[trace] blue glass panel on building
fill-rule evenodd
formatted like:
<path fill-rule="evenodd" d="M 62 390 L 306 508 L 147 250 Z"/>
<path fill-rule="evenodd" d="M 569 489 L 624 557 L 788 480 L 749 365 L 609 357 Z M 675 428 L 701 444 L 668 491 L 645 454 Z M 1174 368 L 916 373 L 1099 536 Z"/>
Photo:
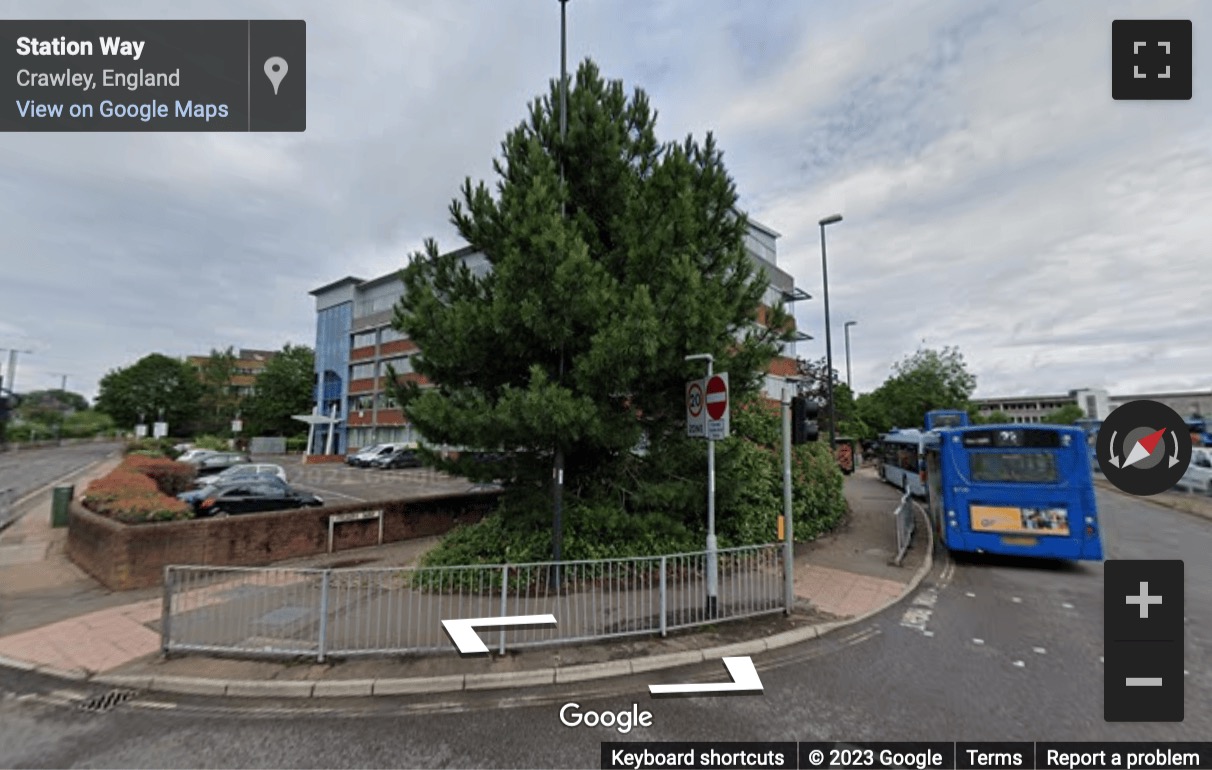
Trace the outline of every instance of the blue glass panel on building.
<path fill-rule="evenodd" d="M 335 426 L 332 448 L 333 453 L 344 453 L 347 443 L 343 409 L 340 405 L 345 402 L 347 387 L 346 378 L 341 375 L 349 370 L 349 337 L 352 328 L 353 302 L 348 302 L 319 311 L 317 315 L 317 332 L 315 361 L 317 390 L 315 397 L 323 415 L 332 415 L 332 406 L 337 405 L 336 415 L 343 420 Z M 317 426 L 311 452 L 319 454 L 326 450 L 329 427 Z"/>

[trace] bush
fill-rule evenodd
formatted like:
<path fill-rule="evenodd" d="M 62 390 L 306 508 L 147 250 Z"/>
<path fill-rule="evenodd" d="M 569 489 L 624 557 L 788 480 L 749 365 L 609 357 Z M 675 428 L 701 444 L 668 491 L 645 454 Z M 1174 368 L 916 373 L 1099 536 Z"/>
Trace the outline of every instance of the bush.
<path fill-rule="evenodd" d="M 185 502 L 160 495 L 149 497 L 129 498 L 121 501 L 111 515 L 115 520 L 129 524 L 160 521 L 180 520 L 192 518 L 193 513 L 191 507 Z"/>
<path fill-rule="evenodd" d="M 301 453 L 307 449 L 307 437 L 288 437 L 285 442 L 285 448 L 287 453 Z"/>
<path fill-rule="evenodd" d="M 172 497 L 191 488 L 196 475 L 195 468 L 189 464 L 176 462 L 167 458 L 146 456 L 139 454 L 130 454 L 123 460 L 122 467 L 140 473 L 154 481 L 160 493 Z"/>
<path fill-rule="evenodd" d="M 109 474 L 90 483 L 86 489 L 83 500 L 85 507 L 98 514 L 129 524 L 191 518 L 192 510 L 189 505 L 171 496 L 187 488 L 193 476 L 193 470 L 190 466 L 165 459 L 139 454 L 129 454 L 120 466 Z"/>
<path fill-rule="evenodd" d="M 210 435 L 195 438 L 192 442 L 195 448 L 219 451 L 227 451 L 231 449 L 231 444 L 228 439 Z"/>

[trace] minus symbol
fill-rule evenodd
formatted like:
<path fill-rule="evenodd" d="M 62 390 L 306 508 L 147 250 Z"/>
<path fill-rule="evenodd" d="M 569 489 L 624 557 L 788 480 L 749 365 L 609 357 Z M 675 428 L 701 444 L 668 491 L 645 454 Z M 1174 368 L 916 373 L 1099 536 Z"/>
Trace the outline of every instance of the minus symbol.
<path fill-rule="evenodd" d="M 1131 687 L 1159 687 L 1163 686 L 1163 679 L 1160 677 L 1126 677 L 1126 686 Z"/>

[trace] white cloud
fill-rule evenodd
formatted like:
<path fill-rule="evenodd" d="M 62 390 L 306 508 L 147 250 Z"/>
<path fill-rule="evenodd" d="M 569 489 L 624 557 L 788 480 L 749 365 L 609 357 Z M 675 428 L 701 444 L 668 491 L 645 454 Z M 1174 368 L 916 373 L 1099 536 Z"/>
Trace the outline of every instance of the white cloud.
<path fill-rule="evenodd" d="M 815 299 L 795 309 L 814 341 L 799 345 L 800 356 L 823 356 L 818 218 L 839 210 L 847 218 L 828 232 L 836 363 L 843 368 L 841 322 L 852 319 L 855 385 L 869 390 L 920 343 L 961 346 L 985 394 L 1063 391 L 1092 384 L 1119 390 L 1211 387 L 1212 355 L 1206 331 L 1212 201 L 1211 58 L 1196 52 L 1195 98 L 1188 103 L 1116 102 L 1110 99 L 1110 20 L 1157 15 L 1194 19 L 1198 31 L 1212 16 L 1200 3 L 1047 2 L 1006 4 L 952 0 L 826 4 L 779 3 L 757 15 L 741 3 L 701 3 L 569 3 L 569 67 L 592 55 L 606 75 L 650 92 L 664 140 L 715 130 L 749 212 L 782 233 L 779 261 Z M 11 259 L 0 287 L 0 348 L 31 340 L 38 353 L 21 359 L 21 387 L 48 387 L 51 372 L 72 372 L 71 385 L 91 394 L 101 374 L 153 350 L 182 355 L 230 345 L 259 348 L 315 341 L 311 289 L 347 274 L 370 278 L 398 268 L 427 235 L 456 245 L 446 208 L 465 176 L 487 180 L 501 139 L 558 72 L 559 5 L 470 1 L 461 3 L 367 1 L 347 8 L 317 3 L 261 3 L 254 16 L 308 20 L 309 129 L 304 134 L 8 134 L 0 151 L 0 224 Z M 249 7 L 238 2 L 154 4 L 131 2 L 103 6 L 113 18 L 244 18 Z M 10 3 L 11 18 L 98 17 L 74 3 Z"/>

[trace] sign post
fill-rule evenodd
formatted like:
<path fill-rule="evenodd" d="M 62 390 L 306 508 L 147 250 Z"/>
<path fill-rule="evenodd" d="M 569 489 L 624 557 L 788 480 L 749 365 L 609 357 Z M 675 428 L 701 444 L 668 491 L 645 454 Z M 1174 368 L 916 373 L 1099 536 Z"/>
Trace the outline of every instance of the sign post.
<path fill-rule="evenodd" d="M 707 364 L 707 378 L 703 381 L 693 381 L 687 385 L 688 436 L 705 435 L 708 440 L 708 498 L 706 552 L 707 594 L 706 609 L 708 616 L 713 618 L 718 615 L 718 546 L 715 529 L 715 441 L 728 436 L 728 375 L 724 373 L 719 375 L 713 373 L 713 357 L 710 353 L 687 356 L 685 360 L 705 360 Z M 707 414 L 702 415 L 703 425 L 702 433 L 695 433 L 693 416 L 696 410 L 692 408 L 692 399 L 696 391 L 696 385 L 703 394 L 701 411 Z"/>
<path fill-rule="evenodd" d="M 701 438 L 706 436 L 706 425 L 704 403 L 704 380 L 693 380 L 687 383 L 686 394 L 687 424 L 687 436 Z"/>

